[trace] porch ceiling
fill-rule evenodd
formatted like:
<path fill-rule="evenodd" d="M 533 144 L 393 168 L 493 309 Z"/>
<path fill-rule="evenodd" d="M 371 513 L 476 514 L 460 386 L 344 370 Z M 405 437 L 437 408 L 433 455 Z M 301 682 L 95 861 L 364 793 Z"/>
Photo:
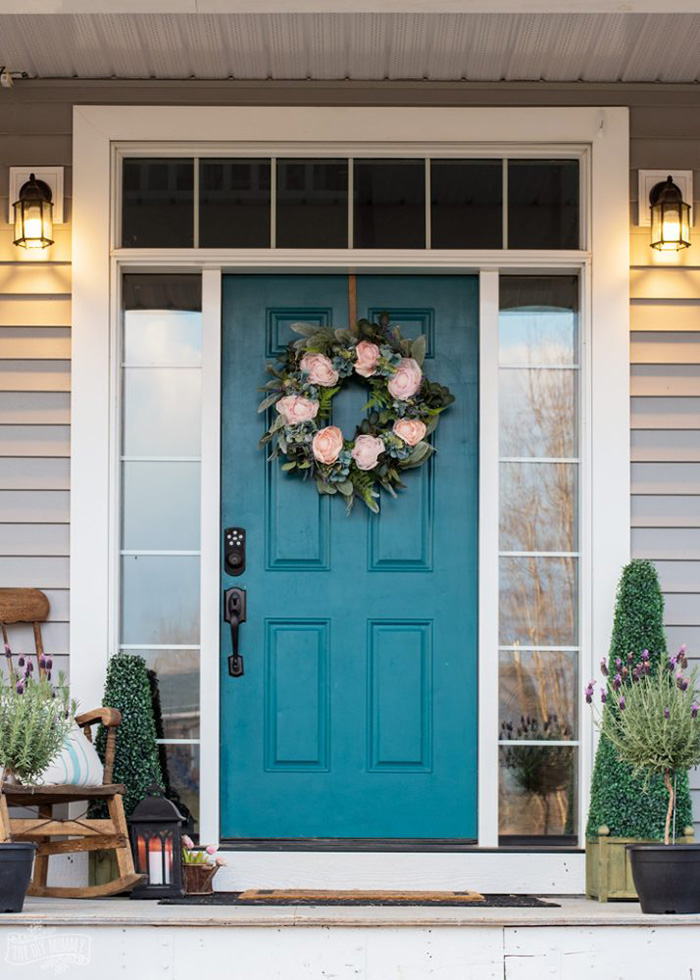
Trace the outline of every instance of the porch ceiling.
<path fill-rule="evenodd" d="M 700 13 L 476 13 L 472 12 L 298 13 L 10 14 L 0 15 L 0 66 L 38 78 L 197 79 L 301 79 L 333 80 L 420 79 L 442 81 L 650 82 L 681 83 L 700 82 Z"/>

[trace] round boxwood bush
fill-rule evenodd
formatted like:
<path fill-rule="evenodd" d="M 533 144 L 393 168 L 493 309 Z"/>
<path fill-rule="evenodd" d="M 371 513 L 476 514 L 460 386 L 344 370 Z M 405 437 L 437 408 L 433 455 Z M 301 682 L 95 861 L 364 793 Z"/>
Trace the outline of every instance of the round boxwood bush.
<path fill-rule="evenodd" d="M 619 759 L 613 744 L 601 734 L 594 766 L 586 836 L 595 839 L 601 826 L 608 826 L 611 836 L 658 840 L 663 838 L 668 796 L 661 776 L 654 777 L 645 785 L 644 778 L 633 775 L 631 767 Z M 626 664 L 629 651 L 633 653 L 635 662 L 639 661 L 643 651 L 648 650 L 652 670 L 657 668 L 661 658 L 667 658 L 667 646 L 663 623 L 664 602 L 655 566 L 647 560 L 633 560 L 624 568 L 618 587 L 609 661 L 610 677 L 615 674 L 614 663 L 617 657 Z M 682 834 L 686 826 L 692 823 L 692 807 L 687 773 L 679 773 L 677 782 L 676 821 L 677 834 Z"/>

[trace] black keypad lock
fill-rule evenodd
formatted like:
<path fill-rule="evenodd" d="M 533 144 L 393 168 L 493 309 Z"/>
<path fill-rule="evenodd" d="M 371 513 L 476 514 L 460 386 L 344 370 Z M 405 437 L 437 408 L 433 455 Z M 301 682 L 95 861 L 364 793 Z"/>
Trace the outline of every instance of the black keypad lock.
<path fill-rule="evenodd" d="M 224 535 L 224 571 L 231 576 L 239 576 L 245 571 L 246 563 L 245 549 L 246 547 L 246 534 L 245 529 L 238 527 L 225 528 Z"/>

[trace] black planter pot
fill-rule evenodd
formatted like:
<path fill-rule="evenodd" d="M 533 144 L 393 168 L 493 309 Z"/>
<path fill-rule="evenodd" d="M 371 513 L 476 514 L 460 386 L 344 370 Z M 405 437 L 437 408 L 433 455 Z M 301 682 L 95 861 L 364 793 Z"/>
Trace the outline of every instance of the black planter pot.
<path fill-rule="evenodd" d="M 654 914 L 679 914 L 700 913 L 700 844 L 641 844 L 627 846 L 630 855 L 633 878 L 643 912 Z"/>
<path fill-rule="evenodd" d="M 29 885 L 36 848 L 36 843 L 0 843 L 0 913 L 7 912 L 21 912 Z"/>

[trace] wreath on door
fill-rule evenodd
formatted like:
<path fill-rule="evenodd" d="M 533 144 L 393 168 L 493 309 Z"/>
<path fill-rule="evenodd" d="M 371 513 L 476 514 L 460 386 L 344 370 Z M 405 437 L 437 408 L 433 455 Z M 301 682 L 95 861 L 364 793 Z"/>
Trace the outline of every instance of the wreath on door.
<path fill-rule="evenodd" d="M 261 389 L 267 393 L 259 408 L 260 413 L 274 406 L 277 413 L 259 444 L 273 446 L 269 461 L 283 457 L 282 471 L 313 478 L 319 494 L 342 495 L 349 513 L 358 497 L 375 513 L 379 510 L 380 487 L 396 498 L 396 490 L 405 488 L 401 478 L 402 471 L 424 465 L 435 451 L 428 439 L 438 425 L 440 414 L 455 400 L 449 389 L 427 379 L 422 369 L 426 348 L 426 338 L 405 339 L 384 313 L 377 324 L 364 319 L 348 330 L 296 322 L 291 328 L 302 338 L 291 342 L 275 364 L 266 365 L 272 379 Z M 359 423 L 351 439 L 332 423 L 332 400 L 355 375 L 369 386 L 369 398 L 364 410 L 369 412 Z"/>

